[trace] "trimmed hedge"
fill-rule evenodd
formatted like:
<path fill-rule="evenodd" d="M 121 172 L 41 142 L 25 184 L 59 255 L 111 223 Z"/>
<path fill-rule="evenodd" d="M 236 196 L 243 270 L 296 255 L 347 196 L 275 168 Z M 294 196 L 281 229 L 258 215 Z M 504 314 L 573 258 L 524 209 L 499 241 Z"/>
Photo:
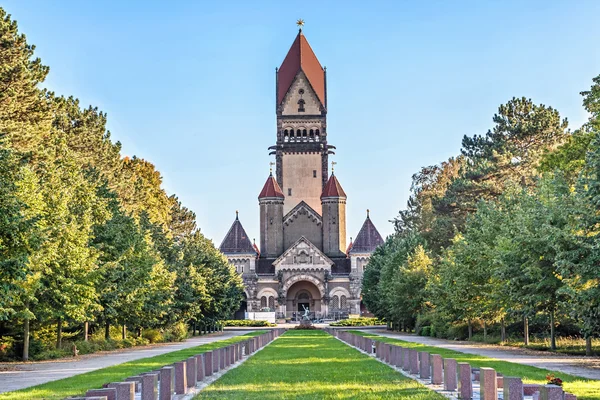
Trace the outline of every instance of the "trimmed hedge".
<path fill-rule="evenodd" d="M 224 326 L 233 327 L 274 327 L 278 325 L 267 322 L 269 321 L 260 320 L 227 320 L 223 322 Z"/>
<path fill-rule="evenodd" d="M 345 327 L 363 326 L 384 325 L 386 324 L 385 321 L 375 318 L 356 318 L 352 319 L 341 320 L 330 324 L 330 326 Z"/>

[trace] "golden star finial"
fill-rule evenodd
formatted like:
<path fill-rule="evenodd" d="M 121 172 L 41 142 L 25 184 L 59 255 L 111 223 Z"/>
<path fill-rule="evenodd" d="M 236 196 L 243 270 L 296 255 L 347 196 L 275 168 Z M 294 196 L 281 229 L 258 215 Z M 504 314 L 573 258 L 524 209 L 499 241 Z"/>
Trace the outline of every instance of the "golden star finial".
<path fill-rule="evenodd" d="M 304 21 L 303 19 L 298 19 L 296 23 L 296 24 L 299 28 L 301 31 L 303 27 L 305 22 Z"/>

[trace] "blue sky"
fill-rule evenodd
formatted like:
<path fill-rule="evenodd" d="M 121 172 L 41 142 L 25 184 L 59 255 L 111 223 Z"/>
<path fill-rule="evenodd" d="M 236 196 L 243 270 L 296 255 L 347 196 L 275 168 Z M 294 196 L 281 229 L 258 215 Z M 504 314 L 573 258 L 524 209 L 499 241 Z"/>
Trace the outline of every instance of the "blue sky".
<path fill-rule="evenodd" d="M 592 78 L 600 74 L 599 1 L 368 1 L 140 1 L 3 0 L 2 5 L 15 18 L 45 64 L 52 68 L 46 86 L 58 93 L 72 95 L 107 112 L 113 138 L 123 143 L 123 153 L 149 159 L 163 173 L 165 190 L 175 194 L 197 214 L 199 227 L 218 245 L 234 219 L 236 208 L 250 237 L 258 237 L 258 194 L 269 172 L 268 146 L 275 144 L 275 68 L 280 65 L 297 33 L 296 18 L 305 19 L 304 33 L 328 73 L 328 139 L 337 148 L 336 174 L 348 195 L 348 236 L 355 236 L 369 207 L 373 221 L 384 236 L 392 232 L 390 221 L 405 206 L 412 176 L 422 166 L 438 163 L 459 152 L 462 135 L 485 134 L 499 105 L 514 96 L 525 96 L 558 109 L 569 120 L 571 129 L 579 127 L 587 118 L 578 92 L 590 88 Z"/>

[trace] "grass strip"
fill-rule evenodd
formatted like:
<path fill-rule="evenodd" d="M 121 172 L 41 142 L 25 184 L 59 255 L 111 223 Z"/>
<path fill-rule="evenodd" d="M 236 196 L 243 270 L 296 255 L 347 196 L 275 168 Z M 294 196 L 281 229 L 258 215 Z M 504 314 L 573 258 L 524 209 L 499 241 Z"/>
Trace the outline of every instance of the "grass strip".
<path fill-rule="evenodd" d="M 410 342 L 378 335 L 370 332 L 366 332 L 351 330 L 349 332 L 387 343 L 391 343 L 401 345 L 402 347 L 424 351 L 434 354 L 439 354 L 444 358 L 451 358 L 455 359 L 459 362 L 467 362 L 473 367 L 489 367 L 494 369 L 505 376 L 512 376 L 521 377 L 525 383 L 531 383 L 546 384 L 546 375 L 551 373 L 563 380 L 564 384 L 564 390 L 577 395 L 578 399 L 587 400 L 600 400 L 600 381 L 591 379 L 584 378 L 536 367 L 503 361 L 488 357 L 460 352 L 433 346 L 429 346 L 418 343 Z"/>
<path fill-rule="evenodd" d="M 23 389 L 11 392 L 0 394 L 0 399 L 5 400 L 59 399 L 64 399 L 65 397 L 83 394 L 89 389 L 102 387 L 105 383 L 121 381 L 127 377 L 154 370 L 173 363 L 184 360 L 194 355 L 229 345 L 246 339 L 250 336 L 256 336 L 266 331 L 253 331 L 244 335 L 172 352 L 160 355 L 131 361 L 105 368 Z"/>
<path fill-rule="evenodd" d="M 242 365 L 228 372 L 201 392 L 195 399 L 374 399 L 442 400 L 442 396 L 424 387 L 387 366 L 343 343 L 323 331 L 296 330 L 287 332 L 248 360 Z"/>

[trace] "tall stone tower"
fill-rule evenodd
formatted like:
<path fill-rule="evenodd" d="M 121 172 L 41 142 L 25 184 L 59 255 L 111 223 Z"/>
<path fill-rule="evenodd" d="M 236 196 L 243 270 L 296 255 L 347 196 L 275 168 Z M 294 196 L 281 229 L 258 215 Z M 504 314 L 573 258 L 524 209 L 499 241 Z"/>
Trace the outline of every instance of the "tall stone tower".
<path fill-rule="evenodd" d="M 323 252 L 330 257 L 341 257 L 345 255 L 346 247 L 346 201 L 347 197 L 338 180 L 333 173 L 326 184 L 321 196 L 323 227 Z"/>
<path fill-rule="evenodd" d="M 334 146 L 327 146 L 327 128 L 326 119 L 327 107 L 326 72 L 319 62 L 305 37 L 300 29 L 282 64 L 276 71 L 276 97 L 277 131 L 276 145 L 269 148 L 276 157 L 277 181 L 285 196 L 284 215 L 302 201 L 306 202 L 311 208 L 321 214 L 320 196 L 328 178 L 328 154 L 333 154 Z"/>
<path fill-rule="evenodd" d="M 260 239 L 261 257 L 278 257 L 283 251 L 284 238 L 283 225 L 283 218 L 284 196 L 279 185 L 271 174 L 270 174 L 258 197 L 260 210 Z"/>

